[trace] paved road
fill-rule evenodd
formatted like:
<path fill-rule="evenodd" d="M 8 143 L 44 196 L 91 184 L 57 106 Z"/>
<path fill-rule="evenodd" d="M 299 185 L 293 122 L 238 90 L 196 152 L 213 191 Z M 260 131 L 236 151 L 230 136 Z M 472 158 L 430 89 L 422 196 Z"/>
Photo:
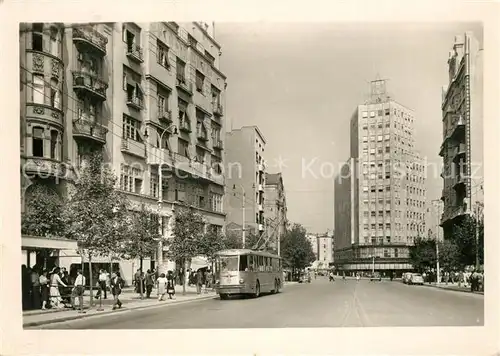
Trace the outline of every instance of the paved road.
<path fill-rule="evenodd" d="M 126 312 L 114 315 L 90 318 L 70 322 L 47 325 L 44 329 L 133 329 L 204 328 L 252 328 L 295 327 L 344 327 L 377 326 L 482 326 L 484 322 L 484 299 L 482 295 L 450 291 L 424 286 L 410 286 L 394 281 L 371 282 L 367 280 L 358 281 L 353 280 L 328 282 L 324 279 L 318 279 L 309 284 L 289 285 L 278 295 L 268 295 L 255 299 L 238 298 L 225 301 L 214 299 L 168 307 Z"/>

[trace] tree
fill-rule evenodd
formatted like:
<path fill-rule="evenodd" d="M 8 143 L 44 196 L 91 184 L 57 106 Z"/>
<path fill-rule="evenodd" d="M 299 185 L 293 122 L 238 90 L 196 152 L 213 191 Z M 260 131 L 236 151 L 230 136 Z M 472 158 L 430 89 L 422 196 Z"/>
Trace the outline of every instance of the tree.
<path fill-rule="evenodd" d="M 55 236 L 62 236 L 64 224 L 62 211 L 63 212 L 64 201 L 57 193 L 48 187 L 42 184 L 34 184 L 28 188 L 29 190 L 26 196 L 26 210 L 21 219 L 21 228 L 22 234 L 44 237 Z"/>
<path fill-rule="evenodd" d="M 124 230 L 119 226 L 125 221 L 124 217 L 127 211 L 127 199 L 115 189 L 116 178 L 110 168 L 104 164 L 102 154 L 98 153 L 93 153 L 85 157 L 83 166 L 80 172 L 80 176 L 75 182 L 64 211 L 65 229 L 65 236 L 77 240 L 80 254 L 87 257 L 89 265 L 90 302 L 93 302 L 92 257 L 102 255 L 108 255 L 112 252 L 118 250 L 119 232 Z"/>
<path fill-rule="evenodd" d="M 168 256 L 175 261 L 180 261 L 183 269 L 183 294 L 186 294 L 187 271 L 188 267 L 187 265 L 191 258 L 197 256 L 199 253 L 199 246 L 202 242 L 204 231 L 204 224 L 203 217 L 193 209 L 188 207 L 180 207 L 175 210 L 174 216 L 173 233 L 171 238 L 166 241 L 166 245 L 168 246 Z"/>
<path fill-rule="evenodd" d="M 284 266 L 292 269 L 292 274 L 294 275 L 296 270 L 300 270 L 310 265 L 315 259 L 315 258 L 310 241 L 306 237 L 306 230 L 299 224 L 294 224 L 291 229 L 287 231 L 286 235 L 281 240 L 281 254 Z"/>
<path fill-rule="evenodd" d="M 198 255 L 206 257 L 210 262 L 214 262 L 215 254 L 219 251 L 227 248 L 225 242 L 225 238 L 223 234 L 213 230 L 212 230 L 202 235 L 198 248 Z"/>
<path fill-rule="evenodd" d="M 418 272 L 422 272 L 429 268 L 436 266 L 436 249 L 435 240 L 430 239 L 416 238 L 414 244 L 415 245 L 409 247 L 409 258 L 413 266 Z"/>
<path fill-rule="evenodd" d="M 467 215 L 460 223 L 454 226 L 452 237 L 452 241 L 456 244 L 460 254 L 459 259 L 459 264 L 461 268 L 466 266 L 475 265 L 476 257 L 476 249 L 479 248 L 479 261 L 482 265 L 484 258 L 483 252 L 484 246 L 484 227 L 481 221 L 477 225 L 476 218 Z M 476 243 L 476 225 L 479 230 L 479 244 Z"/>
<path fill-rule="evenodd" d="M 157 248 L 160 237 L 161 239 L 159 217 L 153 211 L 143 204 L 141 204 L 139 211 L 129 211 L 128 223 L 124 235 L 121 236 L 121 254 L 129 258 L 138 258 L 140 261 L 140 273 L 143 274 L 143 259 L 147 257 L 151 257 L 155 252 Z M 143 286 L 140 282 L 140 292 L 141 300 L 143 297 Z"/>
<path fill-rule="evenodd" d="M 460 251 L 458 247 L 454 242 L 449 240 L 444 241 L 439 243 L 439 256 L 440 268 L 442 268 L 446 271 L 451 271 L 455 269 L 460 267 Z"/>
<path fill-rule="evenodd" d="M 230 249 L 240 249 L 244 246 L 242 246 L 242 242 L 241 233 L 240 233 L 233 231 L 227 231 L 224 237 L 224 244 L 225 248 Z"/>

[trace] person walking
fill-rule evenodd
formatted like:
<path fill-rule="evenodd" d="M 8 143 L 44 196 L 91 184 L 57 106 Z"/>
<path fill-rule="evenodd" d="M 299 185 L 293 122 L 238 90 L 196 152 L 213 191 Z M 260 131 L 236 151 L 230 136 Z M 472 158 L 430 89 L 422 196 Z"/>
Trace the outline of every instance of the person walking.
<path fill-rule="evenodd" d="M 67 286 L 61 279 L 59 274 L 60 272 L 60 267 L 56 267 L 52 270 L 50 278 L 50 297 L 51 305 L 59 309 L 64 308 L 64 304 L 62 302 L 62 298 L 59 290 L 59 286 L 62 286 L 66 288 Z"/>
<path fill-rule="evenodd" d="M 158 301 L 163 301 L 163 299 L 167 291 L 168 280 L 167 279 L 164 273 L 161 273 L 159 278 L 157 279 L 156 283 L 157 287 Z"/>
<path fill-rule="evenodd" d="M 113 273 L 111 279 L 110 284 L 111 288 L 111 292 L 113 295 L 114 300 L 113 309 L 114 310 L 122 307 L 122 303 L 119 298 L 119 296 L 121 293 L 122 289 L 124 285 L 124 281 L 121 277 L 120 272 L 116 271 L 118 272 Z"/>
<path fill-rule="evenodd" d="M 99 282 L 99 287 L 98 291 L 96 295 L 96 298 L 100 298 L 104 292 L 104 299 L 107 299 L 107 281 L 108 277 L 106 271 L 105 271 L 102 269 L 101 268 L 98 279 L 99 277 L 98 284 Z"/>
<path fill-rule="evenodd" d="M 78 296 L 79 306 L 79 313 L 85 313 L 83 303 L 83 296 L 85 288 L 86 281 L 85 276 L 83 276 L 82 272 L 79 268 L 77 271 L 77 276 L 74 283 L 74 286 L 71 293 L 71 302 L 73 310 L 77 309 L 76 308 L 75 304 L 75 300 Z"/>
<path fill-rule="evenodd" d="M 150 298 L 155 282 L 154 277 L 155 277 L 155 273 L 148 269 L 146 275 L 145 279 L 146 291 L 146 298 Z"/>
<path fill-rule="evenodd" d="M 167 276 L 167 292 L 169 296 L 169 299 L 172 299 L 173 296 L 175 296 L 175 275 L 171 272 L 173 271 L 168 271 Z"/>
<path fill-rule="evenodd" d="M 48 273 L 46 269 L 44 269 L 39 277 L 40 290 L 41 294 L 41 300 L 42 304 L 41 306 L 42 310 L 46 310 L 47 309 L 47 305 L 49 302 L 49 281 L 47 277 L 47 273 Z"/>
<path fill-rule="evenodd" d="M 197 294 L 200 295 L 201 293 L 203 282 L 203 275 L 201 270 L 199 269 L 196 274 L 194 278 L 194 282 L 196 285 L 197 290 Z"/>
<path fill-rule="evenodd" d="M 31 272 L 32 292 L 32 301 L 31 299 L 33 309 L 40 309 L 41 307 L 41 294 L 40 277 L 38 271 L 38 266 L 34 266 Z"/>

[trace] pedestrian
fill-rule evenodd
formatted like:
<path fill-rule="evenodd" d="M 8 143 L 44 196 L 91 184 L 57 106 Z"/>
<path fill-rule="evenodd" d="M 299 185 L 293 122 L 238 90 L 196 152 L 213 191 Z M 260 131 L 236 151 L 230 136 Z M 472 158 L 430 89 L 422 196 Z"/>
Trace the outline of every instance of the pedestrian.
<path fill-rule="evenodd" d="M 61 279 L 59 273 L 60 275 L 60 269 L 59 267 L 55 267 L 51 272 L 50 281 L 50 297 L 51 305 L 59 309 L 64 308 L 64 304 L 62 302 L 62 298 L 59 290 L 59 286 L 66 288 L 67 286 Z"/>
<path fill-rule="evenodd" d="M 26 310 L 30 309 L 31 291 L 32 288 L 31 275 L 29 268 L 25 265 L 22 265 L 22 310 Z"/>
<path fill-rule="evenodd" d="M 43 310 L 47 309 L 47 305 L 49 302 L 49 281 L 47 277 L 48 270 L 44 269 L 39 277 L 40 290 L 41 294 L 41 300 L 42 304 L 41 306 L 42 310 Z"/>
<path fill-rule="evenodd" d="M 122 289 L 124 285 L 124 280 L 122 279 L 119 271 L 113 273 L 110 281 L 111 291 L 113 295 L 114 300 L 113 309 L 114 310 L 122 307 L 122 303 L 119 298 L 119 296 L 121 293 Z"/>
<path fill-rule="evenodd" d="M 172 299 L 173 296 L 175 296 L 175 275 L 172 271 L 168 271 L 167 276 L 167 292 L 169 296 L 169 299 Z"/>
<path fill-rule="evenodd" d="M 102 269 L 101 269 L 99 273 L 98 282 L 98 287 L 99 287 L 98 291 L 96 295 L 96 298 L 100 298 L 104 292 L 104 299 L 107 299 L 107 281 L 108 277 L 106 272 Z"/>
<path fill-rule="evenodd" d="M 196 285 L 197 290 L 197 294 L 200 295 L 201 293 L 203 282 L 203 275 L 201 270 L 199 269 L 196 274 L 193 281 Z"/>
<path fill-rule="evenodd" d="M 145 276 L 146 294 L 146 298 L 150 298 L 151 293 L 154 286 L 154 280 L 155 272 L 154 274 L 151 270 L 147 270 L 146 277 Z"/>
<path fill-rule="evenodd" d="M 134 275 L 134 284 L 136 293 L 141 294 L 141 269 L 139 268 Z"/>
<path fill-rule="evenodd" d="M 161 273 L 159 278 L 157 279 L 156 283 L 157 287 L 158 301 L 163 301 L 163 297 L 164 297 L 167 291 L 168 280 L 167 279 L 164 273 Z"/>
<path fill-rule="evenodd" d="M 38 266 L 35 265 L 32 270 L 31 274 L 32 290 L 32 308 L 36 309 L 40 309 L 41 307 L 41 290 L 38 270 Z"/>
<path fill-rule="evenodd" d="M 79 308 L 79 313 L 85 313 L 83 305 L 83 296 L 85 288 L 86 280 L 82 273 L 81 269 L 77 269 L 77 276 L 75 280 L 71 295 L 71 302 L 73 310 L 77 309 L 76 308 L 75 304 L 75 300 L 78 296 Z"/>

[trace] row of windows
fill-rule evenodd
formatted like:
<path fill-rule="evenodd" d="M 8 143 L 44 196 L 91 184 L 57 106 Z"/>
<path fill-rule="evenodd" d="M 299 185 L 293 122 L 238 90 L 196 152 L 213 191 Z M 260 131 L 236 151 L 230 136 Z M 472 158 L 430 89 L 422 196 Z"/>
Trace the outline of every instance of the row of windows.
<path fill-rule="evenodd" d="M 61 135 L 59 131 L 54 129 L 48 130 L 49 136 L 50 137 L 46 137 L 46 129 L 41 127 L 35 126 L 32 129 L 32 156 L 36 157 L 40 157 L 49 158 L 57 160 L 61 160 L 62 156 L 62 140 Z M 47 154 L 47 149 L 46 145 L 47 139 L 49 140 L 48 155 Z"/>

